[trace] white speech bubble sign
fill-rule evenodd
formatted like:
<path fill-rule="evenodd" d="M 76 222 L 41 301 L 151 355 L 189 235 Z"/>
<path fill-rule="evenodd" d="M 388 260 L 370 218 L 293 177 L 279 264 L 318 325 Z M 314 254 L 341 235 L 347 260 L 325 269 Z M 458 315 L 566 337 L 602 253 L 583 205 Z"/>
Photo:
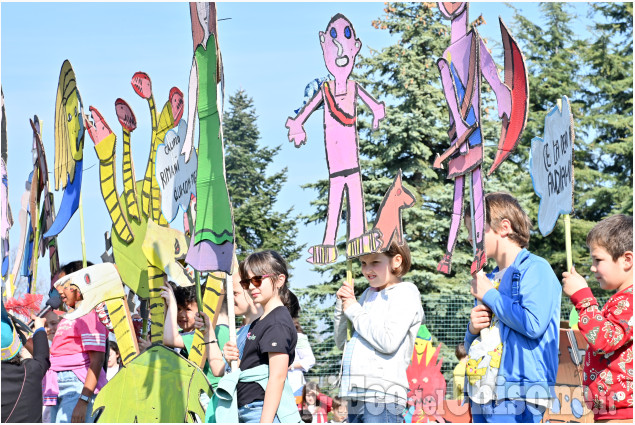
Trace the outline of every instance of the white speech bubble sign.
<path fill-rule="evenodd" d="M 185 157 L 181 152 L 185 138 L 187 126 L 185 120 L 181 120 L 176 128 L 168 131 L 164 139 L 164 143 L 158 146 L 156 156 L 156 164 L 155 169 L 156 177 L 161 193 L 161 208 L 164 216 L 168 222 L 172 222 L 177 214 L 179 206 L 185 211 L 188 207 L 191 195 L 196 193 L 197 159 L 196 150 L 186 164 Z"/>
<path fill-rule="evenodd" d="M 553 230 L 560 214 L 570 214 L 573 209 L 573 168 L 574 132 L 573 121 L 568 98 L 563 95 L 562 102 L 562 107 L 555 106 L 548 114 L 545 119 L 545 130 L 544 139 L 536 137 L 532 139 L 530 163 L 530 170 L 535 193 L 540 197 L 540 201 L 538 213 L 538 227 L 543 236 L 550 234 Z"/>

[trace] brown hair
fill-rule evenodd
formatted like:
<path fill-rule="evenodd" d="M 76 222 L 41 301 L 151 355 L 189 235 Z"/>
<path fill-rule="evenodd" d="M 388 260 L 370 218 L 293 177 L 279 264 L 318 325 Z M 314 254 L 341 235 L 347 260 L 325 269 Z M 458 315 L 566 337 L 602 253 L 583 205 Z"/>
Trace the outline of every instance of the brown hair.
<path fill-rule="evenodd" d="M 597 223 L 588 234 L 585 242 L 590 249 L 592 245 L 604 248 L 611 256 L 614 262 L 627 251 L 633 251 L 633 217 L 622 214 L 618 214 L 604 219 Z"/>
<path fill-rule="evenodd" d="M 250 271 L 255 275 L 259 275 L 263 276 L 269 274 L 278 276 L 285 275 L 285 282 L 278 290 L 278 295 L 285 306 L 288 306 L 290 302 L 290 292 L 288 287 L 289 281 L 289 275 L 287 265 L 284 259 L 276 252 L 272 250 L 251 253 L 248 257 L 239 264 L 239 273 L 241 280 L 249 277 L 248 271 Z"/>
<path fill-rule="evenodd" d="M 294 324 L 297 332 L 300 333 L 304 333 L 303 329 L 300 324 L 298 318 L 294 317 L 295 318 L 292 318 Z"/>
<path fill-rule="evenodd" d="M 518 200 L 508 193 L 502 192 L 487 193 L 484 198 L 486 222 L 495 232 L 499 231 L 502 220 L 506 219 L 510 222 L 511 228 L 511 233 L 507 236 L 522 248 L 528 248 L 530 237 L 530 232 L 532 225 L 528 215 L 519 204 Z M 464 210 L 465 217 L 472 217 L 469 204 Z"/>
<path fill-rule="evenodd" d="M 392 260 L 396 255 L 401 255 L 402 261 L 401 265 L 395 269 L 391 270 L 393 274 L 398 277 L 402 277 L 410 270 L 411 266 L 411 255 L 409 247 L 406 241 L 404 239 L 402 245 L 399 245 L 394 238 L 387 251 L 382 252 Z"/>
<path fill-rule="evenodd" d="M 462 360 L 463 358 L 467 357 L 467 354 L 464 343 L 462 342 L 458 344 L 457 345 L 455 349 L 455 355 L 458 360 Z"/>
<path fill-rule="evenodd" d="M 301 405 L 303 408 L 306 404 L 306 396 L 307 392 L 311 391 L 315 391 L 316 393 L 316 400 L 315 404 L 318 408 L 321 404 L 320 399 L 319 394 L 320 396 L 320 391 L 319 387 L 317 383 L 312 381 L 307 381 L 302 390 L 302 396 Z"/>
<path fill-rule="evenodd" d="M 332 411 L 336 411 L 340 406 L 345 405 L 346 405 L 346 403 L 342 398 L 338 396 L 334 396 L 332 399 Z"/>

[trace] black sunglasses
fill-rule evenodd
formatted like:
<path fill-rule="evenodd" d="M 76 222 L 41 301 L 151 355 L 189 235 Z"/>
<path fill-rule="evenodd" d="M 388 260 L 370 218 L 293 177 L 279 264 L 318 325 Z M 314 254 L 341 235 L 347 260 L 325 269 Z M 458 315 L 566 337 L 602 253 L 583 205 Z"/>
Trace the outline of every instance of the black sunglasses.
<path fill-rule="evenodd" d="M 261 285 L 264 279 L 268 277 L 275 276 L 272 274 L 267 274 L 269 275 L 258 276 L 254 276 L 250 278 L 240 280 L 241 285 L 245 290 L 249 289 L 250 284 L 254 284 L 254 287 L 259 288 Z"/>

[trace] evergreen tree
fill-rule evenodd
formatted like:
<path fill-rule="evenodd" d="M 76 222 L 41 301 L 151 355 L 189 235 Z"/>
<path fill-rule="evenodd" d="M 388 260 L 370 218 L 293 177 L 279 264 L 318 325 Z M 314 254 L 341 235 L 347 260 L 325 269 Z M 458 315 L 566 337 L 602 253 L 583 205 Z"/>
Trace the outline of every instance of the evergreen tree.
<path fill-rule="evenodd" d="M 589 167 L 588 128 L 590 119 L 582 96 L 583 76 L 580 70 L 583 59 L 582 54 L 586 41 L 578 38 L 572 28 L 577 17 L 573 12 L 573 7 L 566 3 L 540 3 L 540 17 L 538 21 L 528 18 L 515 11 L 513 32 L 524 54 L 528 70 L 530 95 L 528 119 L 521 143 L 506 163 L 506 171 L 493 178 L 491 184 L 497 179 L 505 179 L 511 174 L 518 174 L 509 190 L 515 195 L 529 214 L 534 226 L 530 242 L 530 250 L 546 259 L 559 277 L 566 268 L 565 232 L 563 218 L 559 219 L 552 233 L 543 238 L 538 230 L 537 221 L 540 198 L 535 194 L 529 172 L 529 157 L 531 149 L 531 140 L 535 137 L 543 138 L 545 118 L 548 113 L 564 95 L 568 96 L 574 120 L 575 139 L 574 144 L 574 213 L 572 217 L 572 254 L 574 264 L 578 264 L 589 256 L 584 241 L 591 224 L 577 213 L 583 194 L 596 184 L 598 177 Z"/>
<path fill-rule="evenodd" d="M 575 127 L 574 154 L 574 209 L 571 220 L 573 262 L 579 272 L 591 276 L 589 252 L 586 246 L 586 236 L 595 223 L 606 216 L 620 212 L 632 214 L 632 142 L 632 4 L 591 4 L 591 13 L 596 19 L 590 34 L 594 39 L 582 38 L 588 34 L 576 34 L 572 28 L 576 18 L 569 3 L 549 3 L 540 4 L 542 24 L 528 19 L 517 13 L 515 18 L 517 38 L 528 62 L 530 90 L 530 110 L 528 124 L 521 147 L 513 157 L 519 166 L 527 162 L 525 155 L 529 154 L 530 138 L 544 136 L 544 117 L 562 95 L 569 96 Z M 537 230 L 532 233 L 531 250 L 548 260 L 559 277 L 566 268 L 566 253 L 564 249 L 564 224 L 561 218 L 550 235 L 543 237 Z M 513 193 L 532 194 L 531 198 L 522 199 L 535 224 L 540 199 L 532 193 L 530 180 L 523 179 Z M 597 282 L 589 281 L 596 296 L 606 297 L 610 294 L 601 290 Z"/>
<path fill-rule="evenodd" d="M 279 192 L 286 181 L 287 167 L 268 176 L 268 168 L 279 151 L 280 147 L 268 148 L 259 146 L 260 133 L 256 125 L 257 116 L 252 100 L 242 89 L 229 98 L 230 108 L 225 112 L 223 123 L 227 184 L 233 208 L 235 228 L 237 257 L 241 259 L 252 252 L 269 249 L 276 250 L 290 263 L 297 259 L 304 245 L 300 246 L 296 243 L 297 224 L 291 208 L 282 212 L 276 210 L 275 206 Z"/>
<path fill-rule="evenodd" d="M 633 3 L 590 3 L 591 16 L 594 20 L 593 33 L 598 36 L 584 51 L 590 70 L 586 79 L 587 83 L 584 97 L 592 119 L 589 142 L 592 150 L 590 166 L 601 177 L 604 184 L 597 185 L 589 190 L 582 199 L 582 213 L 590 220 L 597 221 L 611 214 L 622 213 L 633 215 L 632 185 L 633 181 L 633 43 Z"/>
<path fill-rule="evenodd" d="M 573 262 L 579 270 L 591 265 L 585 242 L 588 231 L 601 217 L 618 212 L 632 213 L 632 4 L 594 4 L 591 11 L 599 18 L 589 34 L 577 34 L 573 29 L 578 19 L 572 4 L 541 3 L 539 20 L 530 20 L 516 12 L 510 30 L 527 60 L 530 94 L 528 120 L 522 139 L 515 151 L 485 182 L 485 193 L 504 190 L 516 196 L 536 226 L 531 235 L 530 250 L 551 262 L 557 277 L 567 268 L 563 219 L 559 221 L 551 234 L 543 238 L 536 227 L 539 199 L 534 191 L 529 170 L 531 139 L 544 136 L 545 116 L 564 94 L 569 98 L 575 122 L 574 168 L 575 178 L 572 230 Z M 436 62 L 448 45 L 450 28 L 433 3 L 387 3 L 384 16 L 372 22 L 375 28 L 388 31 L 398 39 L 393 45 L 360 57 L 356 69 L 356 80 L 377 98 L 386 101 L 386 116 L 378 131 L 372 131 L 365 106 L 358 122 L 365 198 L 370 227 L 385 192 L 399 169 L 403 170 L 403 182 L 417 197 L 417 204 L 403 213 L 404 231 L 413 255 L 413 267 L 407 278 L 417 285 L 423 296 L 424 310 L 445 318 L 444 329 L 429 329 L 437 339 L 445 332 L 464 332 L 472 301 L 469 290 L 472 249 L 463 230 L 454 252 L 452 276 L 444 276 L 435 270 L 444 253 L 450 221 L 453 186 L 445 171 L 432 169 L 433 158 L 448 148 L 448 114 Z M 325 344 L 332 343 L 332 307 L 335 293 L 345 278 L 345 261 L 320 269 L 328 282 L 307 288 L 303 293 L 317 313 L 323 314 L 324 325 L 318 339 Z M 493 95 L 483 80 L 484 171 L 491 166 L 501 130 Z M 306 222 L 323 222 L 326 216 L 327 180 L 306 186 L 316 191 L 315 212 L 303 217 Z M 454 363 L 453 346 L 442 349 L 446 375 Z M 440 310 L 437 300 L 457 299 L 446 311 Z M 325 360 L 331 365 L 341 353 L 334 350 Z M 358 261 L 353 261 L 353 276 L 361 277 Z M 502 53 L 494 52 L 495 62 L 502 65 Z M 360 294 L 366 285 L 361 282 L 356 287 L 356 295 Z M 598 284 L 590 282 L 595 292 Z"/>

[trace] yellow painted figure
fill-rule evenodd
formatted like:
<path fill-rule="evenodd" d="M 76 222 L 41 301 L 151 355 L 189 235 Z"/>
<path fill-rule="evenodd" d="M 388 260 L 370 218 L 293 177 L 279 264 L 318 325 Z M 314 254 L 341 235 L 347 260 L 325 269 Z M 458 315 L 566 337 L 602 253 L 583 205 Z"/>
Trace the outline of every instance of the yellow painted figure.
<path fill-rule="evenodd" d="M 491 367 L 496 368 L 500 368 L 502 353 L 503 344 L 501 342 L 493 351 L 489 351 L 488 353 L 491 357 L 490 364 Z"/>
<path fill-rule="evenodd" d="M 161 213 L 161 201 L 158 184 L 156 188 L 157 196 L 153 196 L 152 178 L 135 183 L 134 169 L 130 147 L 130 134 L 136 127 L 136 118 L 128 104 L 120 98 L 115 103 L 118 120 L 122 124 L 124 144 L 123 155 L 123 168 L 124 188 L 123 195 L 118 196 L 116 186 L 115 158 L 114 153 L 116 138 L 103 117 L 96 108 L 90 107 L 92 123 L 87 119 L 85 124 L 94 143 L 97 154 L 100 160 L 100 187 L 113 224 L 112 241 L 114 258 L 123 280 L 140 298 L 147 299 L 149 295 L 147 262 L 142 249 L 146 233 L 147 222 L 150 218 L 160 225 L 167 226 L 167 222 Z M 153 164 L 157 147 L 162 141 L 167 131 L 174 127 L 176 120 L 181 118 L 183 107 L 182 94 L 178 88 L 172 88 L 169 99 L 163 109 L 157 124 L 150 80 L 146 74 L 139 72 L 132 77 L 132 85 L 135 91 L 149 101 L 153 123 L 152 141 L 146 173 L 155 172 Z M 147 201 L 146 209 L 139 209 L 144 199 Z"/>
<path fill-rule="evenodd" d="M 100 162 L 100 186 L 102 194 L 112 221 L 115 232 L 124 240 L 128 243 L 132 242 L 133 238 L 132 230 L 119 201 L 117 194 L 115 164 L 116 159 L 115 154 L 116 140 L 116 136 L 110 129 L 97 109 L 91 106 L 90 110 L 92 117 L 93 123 L 87 121 L 86 125 L 90 137 L 95 144 L 95 150 Z"/>
<path fill-rule="evenodd" d="M 59 190 L 61 186 L 64 190 L 64 194 L 54 222 L 43 236 L 47 238 L 54 237 L 62 231 L 79 206 L 83 169 L 84 125 L 82 100 L 77 87 L 75 74 L 69 61 L 65 60 L 60 71 L 55 108 L 55 165 L 54 169 L 55 189 Z"/>
<path fill-rule="evenodd" d="M 468 377 L 470 384 L 474 385 L 477 382 L 486 374 L 487 367 L 478 368 L 479 363 L 483 360 L 483 357 L 479 359 L 468 359 L 466 367 L 466 374 Z"/>

